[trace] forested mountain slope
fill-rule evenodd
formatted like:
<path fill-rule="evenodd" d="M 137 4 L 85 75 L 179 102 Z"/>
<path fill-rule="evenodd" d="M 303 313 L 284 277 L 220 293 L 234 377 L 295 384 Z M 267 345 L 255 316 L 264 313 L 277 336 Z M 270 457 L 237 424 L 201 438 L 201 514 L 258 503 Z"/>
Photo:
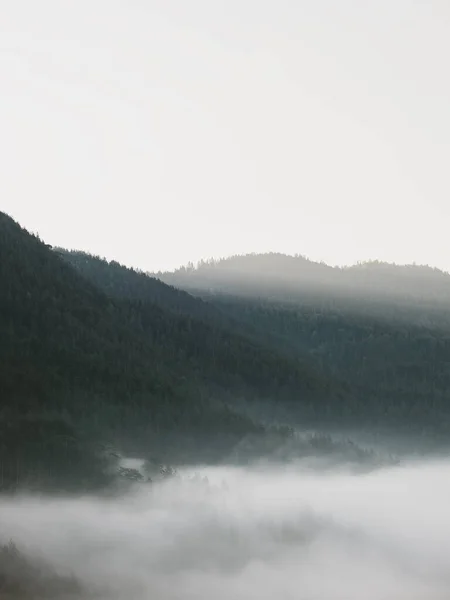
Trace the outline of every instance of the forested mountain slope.
<path fill-rule="evenodd" d="M 403 321 L 397 322 L 359 314 L 343 313 L 338 310 L 327 308 L 288 305 L 276 302 L 258 302 L 244 298 L 231 298 L 227 296 L 216 296 L 213 301 L 244 322 L 249 322 L 260 331 L 261 336 L 269 334 L 273 344 L 294 355 L 308 353 L 318 367 L 347 383 L 349 394 L 344 410 L 350 419 L 353 415 L 383 426 L 392 425 L 419 430 L 426 428 L 431 432 L 449 430 L 450 426 L 450 332 L 444 328 L 428 328 Z"/>
<path fill-rule="evenodd" d="M 450 410 L 450 329 L 445 326 L 446 312 L 430 300 L 409 306 L 405 297 L 399 301 L 391 296 L 373 302 L 370 292 L 357 298 L 336 295 L 331 288 L 302 293 L 298 289 L 295 295 L 283 300 L 284 289 L 281 283 L 272 294 L 263 295 L 266 283 L 258 271 L 249 270 L 247 280 L 253 276 L 260 284 L 259 295 L 239 292 L 241 281 L 232 280 L 233 266 L 227 273 L 229 288 L 211 288 L 211 279 L 207 283 L 207 289 L 198 292 L 205 300 L 200 306 L 210 306 L 212 310 L 205 310 L 206 321 L 216 315 L 265 346 L 315 367 L 318 379 L 329 382 L 329 389 L 335 392 L 343 381 L 347 392 L 339 401 L 333 396 L 314 405 L 314 410 L 307 416 L 319 424 L 328 422 L 367 423 L 415 429 L 444 430 L 448 427 Z M 114 285 L 108 284 L 109 290 L 127 288 L 130 299 L 136 293 L 145 298 L 147 284 L 155 285 L 154 280 L 141 273 L 134 273 L 135 283 L 127 287 L 130 271 L 114 263 L 109 263 L 84 255 L 78 269 L 87 275 L 91 281 L 114 280 Z M 287 271 L 292 275 L 294 267 L 336 273 L 331 267 L 293 258 Z M 431 304 L 444 325 L 428 325 Z M 280 255 L 274 255 L 272 272 L 282 279 Z M 424 269 L 430 278 L 446 281 L 445 273 Z M 372 264 L 355 268 L 369 270 L 386 269 L 383 265 Z M 245 266 L 259 264 L 260 256 L 244 260 Z M 198 271 L 214 269 L 220 267 L 200 265 Z M 107 277 L 95 276 L 99 269 L 109 273 Z M 196 276 L 196 270 L 186 270 L 185 277 Z M 386 273 L 376 277 L 390 278 L 390 266 Z M 240 261 L 232 257 L 229 264 L 234 265 Z M 443 283 L 440 294 L 446 290 Z"/>
<path fill-rule="evenodd" d="M 310 390 L 328 389 L 330 385 L 323 377 L 319 378 L 316 370 L 296 358 L 290 357 L 276 349 L 248 335 L 252 331 L 252 327 L 243 328 L 241 319 L 233 319 L 229 312 L 163 283 L 145 274 L 123 266 L 116 262 L 110 262 L 84 253 L 57 249 L 57 254 L 74 267 L 78 272 L 126 310 L 136 310 L 140 313 L 138 329 L 149 340 L 156 340 L 162 345 L 162 350 L 171 348 L 171 353 L 180 353 L 181 359 L 190 360 L 190 368 L 197 368 L 203 377 L 213 371 L 212 382 L 221 382 L 229 389 L 236 380 L 260 390 L 274 393 L 291 388 L 300 393 Z"/>
<path fill-rule="evenodd" d="M 294 355 L 307 353 L 318 367 L 347 383 L 350 392 L 344 410 L 348 417 L 362 415 L 376 423 L 446 432 L 450 426 L 450 276 L 438 270 L 425 267 L 387 265 L 375 262 L 344 269 L 336 269 L 301 258 L 274 254 L 237 257 L 211 262 L 161 275 L 164 280 L 194 291 L 231 316 L 259 331 L 261 337 L 267 336 L 276 347 Z"/>
<path fill-rule="evenodd" d="M 8 216 L 0 213 L 0 487 L 26 485 L 94 485 L 107 459 L 97 448 L 103 440 L 140 453 L 159 452 L 175 461 L 185 457 L 217 460 L 249 434 L 266 435 L 259 421 L 282 408 L 291 425 L 350 425 L 407 427 L 415 431 L 450 432 L 450 329 L 428 321 L 430 304 L 445 325 L 446 312 L 439 302 L 445 296 L 446 274 L 429 273 L 434 291 L 425 298 L 416 296 L 413 313 L 391 296 L 373 309 L 369 295 L 358 299 L 359 310 L 328 290 L 302 293 L 298 285 L 294 293 L 274 284 L 274 276 L 269 287 L 255 275 L 259 288 L 245 289 L 229 275 L 227 286 L 214 288 L 209 278 L 199 299 L 139 272 L 85 254 L 54 250 L 24 230 Z M 303 260 L 304 269 L 317 268 Z M 251 405 L 253 418 L 244 416 Z M 331 268 L 321 264 L 317 269 L 327 271 Z"/>
<path fill-rule="evenodd" d="M 211 444 L 202 448 L 206 456 L 218 456 L 243 436 L 262 429 L 223 403 L 224 398 L 237 397 L 248 400 L 274 396 L 301 405 L 311 405 L 334 396 L 327 381 L 294 358 L 187 314 L 179 314 L 133 295 L 106 294 L 38 239 L 27 232 L 6 215 L 0 213 L 0 338 L 1 456 L 3 485 L 16 481 L 72 477 L 76 471 L 87 480 L 90 466 L 95 467 L 91 452 L 92 442 L 101 439 L 152 450 L 163 449 L 179 455 L 189 449 L 199 450 L 203 442 Z M 184 303 L 194 305 L 199 301 L 180 293 Z"/>
<path fill-rule="evenodd" d="M 115 261 L 109 261 L 82 251 L 69 251 L 62 248 L 54 248 L 53 250 L 80 273 L 109 296 L 124 300 L 136 300 L 150 302 L 164 309 L 175 313 L 199 318 L 203 320 L 209 318 L 217 324 L 226 321 L 225 316 L 221 314 L 220 310 L 180 289 L 166 284 L 156 278 L 148 276 L 142 272 L 124 266 Z"/>

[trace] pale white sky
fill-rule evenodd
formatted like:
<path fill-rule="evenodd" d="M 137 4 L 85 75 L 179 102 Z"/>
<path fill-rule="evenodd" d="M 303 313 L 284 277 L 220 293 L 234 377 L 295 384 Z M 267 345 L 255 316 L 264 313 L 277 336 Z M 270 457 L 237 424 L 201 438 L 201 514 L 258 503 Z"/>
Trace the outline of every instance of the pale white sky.
<path fill-rule="evenodd" d="M 271 250 L 303 254 L 332 263 L 349 263 L 370 258 L 402 262 L 424 262 L 450 270 L 450 1 L 441 0 L 0 0 L 0 207 L 51 244 L 83 249 L 149 270 L 166 269 L 204 257 Z"/>

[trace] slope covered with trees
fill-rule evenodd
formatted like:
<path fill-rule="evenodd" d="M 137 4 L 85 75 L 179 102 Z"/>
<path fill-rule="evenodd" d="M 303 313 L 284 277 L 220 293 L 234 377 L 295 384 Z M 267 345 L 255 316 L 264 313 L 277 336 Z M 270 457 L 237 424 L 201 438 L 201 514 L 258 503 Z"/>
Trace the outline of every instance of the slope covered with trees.
<path fill-rule="evenodd" d="M 62 248 L 54 248 L 53 250 L 87 279 L 109 296 L 118 299 L 150 302 L 164 309 L 180 315 L 187 315 L 204 320 L 210 318 L 216 325 L 220 322 L 228 325 L 228 321 L 219 309 L 180 289 L 166 284 L 156 278 L 149 276 L 142 272 L 122 265 L 115 261 L 109 261 L 82 251 L 69 251 Z"/>
<path fill-rule="evenodd" d="M 192 291 L 242 322 L 253 327 L 274 346 L 294 356 L 308 354 L 320 370 L 346 383 L 349 392 L 346 403 L 330 407 L 332 418 L 339 419 L 344 413 L 350 421 L 366 422 L 438 432 L 448 432 L 450 422 L 450 276 L 444 272 L 426 267 L 388 265 L 376 262 L 362 264 L 346 269 L 337 269 L 302 258 L 273 254 L 246 256 L 207 262 L 168 274 L 160 274 L 163 280 Z"/>
<path fill-rule="evenodd" d="M 439 271 L 372 264 L 353 268 L 350 273 L 294 257 L 285 264 L 283 256 L 232 258 L 230 262 L 208 263 L 161 277 L 197 293 L 192 295 L 142 273 L 83 253 L 52 249 L 0 212 L 0 487 L 34 486 L 87 487 L 104 482 L 114 462 L 108 449 L 111 445 L 142 455 L 158 454 L 171 462 L 199 459 L 217 461 L 247 440 L 267 436 L 266 422 L 281 415 L 291 424 L 324 426 L 387 426 L 446 436 L 450 430 L 450 340 L 449 313 L 445 305 L 449 276 Z M 344 278 L 359 282 L 354 295 Z M 377 280 L 383 293 L 371 294 Z M 394 281 L 412 280 L 396 287 Z"/>
<path fill-rule="evenodd" d="M 165 286 L 169 308 L 162 308 L 166 303 L 152 295 L 124 293 L 100 283 L 101 279 L 86 276 L 4 214 L 0 215 L 0 390 L 1 473 L 3 487 L 25 481 L 40 484 L 55 477 L 59 480 L 93 480 L 106 458 L 96 451 L 96 444 L 104 439 L 134 451 L 163 452 L 174 460 L 190 456 L 218 458 L 246 434 L 262 432 L 261 427 L 229 406 L 228 400 L 239 398 L 246 400 L 275 397 L 305 406 L 323 401 L 333 395 L 328 382 L 299 360 L 222 327 L 219 319 L 212 325 L 211 315 L 221 311 L 206 306 L 204 320 L 195 316 L 203 302 Z M 143 286 L 156 285 L 146 277 Z"/>
<path fill-rule="evenodd" d="M 249 324 L 244 326 L 241 319 L 233 317 L 230 312 L 163 283 L 145 274 L 123 266 L 114 261 L 110 262 L 81 252 L 69 252 L 58 249 L 57 253 L 90 282 L 94 284 L 113 301 L 124 301 L 122 305 L 133 311 L 137 306 L 142 318 L 139 325 L 149 340 L 156 336 L 160 342 L 168 347 L 174 345 L 194 367 L 194 358 L 198 358 L 198 366 L 204 374 L 213 369 L 213 382 L 222 381 L 225 387 L 230 385 L 229 376 L 262 391 L 280 393 L 282 387 L 302 393 L 311 390 L 329 389 L 332 384 L 326 381 L 323 375 L 319 378 L 317 370 L 297 357 L 291 357 L 261 340 L 256 329 Z"/>
<path fill-rule="evenodd" d="M 450 329 L 447 324 L 448 312 L 435 298 L 444 299 L 448 275 L 439 271 L 426 268 L 404 267 L 374 263 L 354 267 L 355 275 L 298 257 L 289 257 L 285 263 L 283 255 L 270 255 L 266 258 L 256 255 L 208 263 L 177 272 L 190 282 L 186 289 L 196 289 L 203 299 L 201 306 L 209 305 L 204 318 L 212 323 L 218 317 L 231 328 L 244 333 L 261 344 L 314 367 L 317 380 L 328 382 L 329 396 L 300 413 L 290 408 L 290 414 L 301 422 L 348 424 L 390 425 L 416 430 L 447 431 L 449 425 Z M 129 299 L 135 294 L 145 298 L 147 285 L 156 286 L 154 278 L 83 254 L 83 261 L 77 261 L 78 270 L 94 282 L 101 281 L 100 271 L 108 272 L 108 290 L 127 289 Z M 343 294 L 333 281 L 338 277 L 356 277 L 359 287 L 358 294 Z M 322 278 L 322 288 L 301 284 L 318 277 Z M 384 295 L 373 296 L 371 291 L 378 280 Z M 410 280 L 407 294 L 403 283 L 395 287 L 395 281 Z M 432 288 L 427 288 L 420 279 L 422 272 Z M 421 291 L 410 300 L 408 295 L 417 289 Z M 131 273 L 134 278 L 133 285 L 126 287 Z M 345 388 L 346 392 L 339 397 L 334 393 Z M 70 261 L 78 253 L 65 254 Z M 364 288 L 364 279 L 369 279 L 369 284 Z M 325 273 L 329 274 L 325 288 Z"/>

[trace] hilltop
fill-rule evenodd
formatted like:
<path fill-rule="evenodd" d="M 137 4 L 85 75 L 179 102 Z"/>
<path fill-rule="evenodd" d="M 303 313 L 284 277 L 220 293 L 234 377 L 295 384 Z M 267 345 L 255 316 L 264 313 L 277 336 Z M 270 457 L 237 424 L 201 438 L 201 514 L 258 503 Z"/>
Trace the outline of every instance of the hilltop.
<path fill-rule="evenodd" d="M 300 255 L 292 256 L 279 253 L 238 255 L 218 260 L 201 261 L 197 266 L 182 267 L 174 271 L 155 274 L 161 281 L 188 291 L 205 299 L 211 296 L 224 295 L 251 298 L 263 298 L 284 303 L 308 306 L 325 306 L 338 308 L 342 312 L 355 313 L 399 320 L 420 322 L 424 325 L 450 326 L 450 320 L 448 308 L 450 301 L 450 274 L 429 266 L 407 265 L 398 265 L 376 261 L 362 263 L 349 267 L 335 267 L 312 261 Z"/>

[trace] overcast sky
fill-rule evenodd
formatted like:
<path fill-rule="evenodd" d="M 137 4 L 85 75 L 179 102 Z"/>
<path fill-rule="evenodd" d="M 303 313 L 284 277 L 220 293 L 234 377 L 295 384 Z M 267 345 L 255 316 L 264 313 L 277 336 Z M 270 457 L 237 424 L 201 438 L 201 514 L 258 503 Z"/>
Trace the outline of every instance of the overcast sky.
<path fill-rule="evenodd" d="M 253 251 L 284 251 L 339 264 L 374 258 L 391 261 L 429 263 L 450 271 L 450 2 L 439 0 L 0 0 L 0 207 L 51 244 L 83 249 L 149 270 L 166 269 L 206 257 Z"/>

